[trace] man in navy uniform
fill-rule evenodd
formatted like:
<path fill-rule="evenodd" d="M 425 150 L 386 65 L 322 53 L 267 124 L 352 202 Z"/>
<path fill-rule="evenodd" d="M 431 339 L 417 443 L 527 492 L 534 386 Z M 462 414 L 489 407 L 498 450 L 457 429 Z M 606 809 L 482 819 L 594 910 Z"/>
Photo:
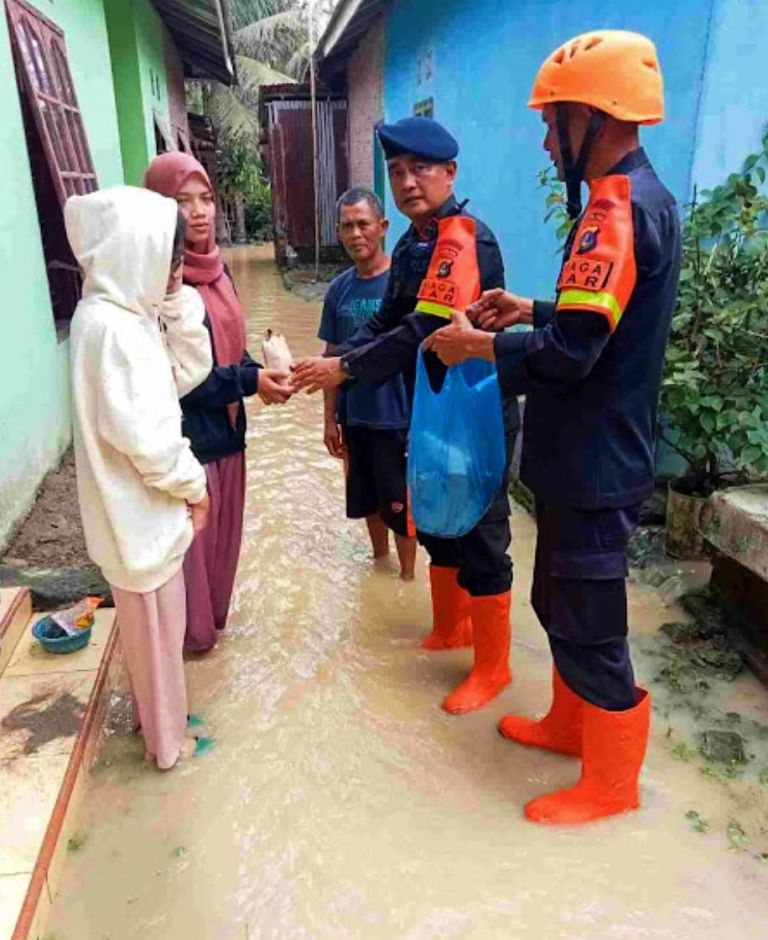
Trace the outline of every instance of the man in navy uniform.
<path fill-rule="evenodd" d="M 648 38 L 624 31 L 600 31 L 578 36 L 560 48 L 540 67 L 529 106 L 541 111 L 546 127 L 545 146 L 567 187 L 569 213 L 577 220 L 566 245 L 554 303 L 536 302 L 502 291 L 489 292 L 468 312 L 481 328 L 499 330 L 519 322 L 533 323 L 533 332 L 490 334 L 474 327 L 462 313 L 427 342 L 448 365 L 477 355 L 496 362 L 502 389 L 527 392 L 523 446 L 522 478 L 535 495 L 538 533 L 532 603 L 550 641 L 554 664 L 552 709 L 540 722 L 509 715 L 499 725 L 502 735 L 517 742 L 582 758 L 582 775 L 576 786 L 534 799 L 526 808 L 527 817 L 541 823 L 580 823 L 633 809 L 639 806 L 638 778 L 644 758 L 650 723 L 650 695 L 636 686 L 627 642 L 626 545 L 638 519 L 638 508 L 654 487 L 654 432 L 666 342 L 677 295 L 681 242 L 677 207 L 639 145 L 638 126 L 663 120 L 662 78 L 655 47 Z M 590 198 L 585 211 L 580 213 L 581 178 L 589 182 Z"/>
<path fill-rule="evenodd" d="M 296 384 L 311 391 L 337 386 L 348 380 L 382 381 L 402 371 L 412 380 L 417 352 L 423 340 L 447 322 L 452 306 L 463 309 L 483 291 L 504 287 L 503 263 L 496 239 L 486 225 L 469 214 L 453 195 L 458 144 L 447 130 L 432 119 L 413 117 L 380 127 L 377 134 L 385 155 L 394 202 L 412 223 L 393 250 L 389 282 L 379 314 L 339 347 L 334 357 L 302 360 L 294 365 Z M 474 664 L 470 675 L 443 703 L 443 708 L 454 715 L 481 707 L 509 683 L 510 620 L 512 565 L 507 552 L 510 540 L 509 511 L 506 479 L 494 502 L 474 530 L 455 540 L 416 533 L 431 557 L 430 575 L 434 628 L 422 645 L 432 650 L 474 645 Z M 512 446 L 520 421 L 514 396 L 506 405 L 508 447 Z M 444 368 L 433 354 L 426 354 L 426 366 L 432 382 L 438 385 L 444 376 Z M 455 292 L 450 307 L 441 302 L 446 284 Z M 463 273 L 461 278 L 451 276 L 454 266 Z"/>

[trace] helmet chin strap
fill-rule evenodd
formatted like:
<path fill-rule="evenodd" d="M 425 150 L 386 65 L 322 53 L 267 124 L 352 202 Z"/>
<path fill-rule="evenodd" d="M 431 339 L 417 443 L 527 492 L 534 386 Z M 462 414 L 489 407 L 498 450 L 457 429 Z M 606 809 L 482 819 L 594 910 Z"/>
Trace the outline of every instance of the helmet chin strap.
<path fill-rule="evenodd" d="M 558 102 L 555 106 L 561 160 L 566 182 L 567 212 L 570 219 L 577 219 L 582 212 L 581 193 L 581 185 L 595 138 L 603 126 L 605 115 L 599 111 L 592 111 L 577 160 L 574 159 L 568 128 L 567 104 Z"/>

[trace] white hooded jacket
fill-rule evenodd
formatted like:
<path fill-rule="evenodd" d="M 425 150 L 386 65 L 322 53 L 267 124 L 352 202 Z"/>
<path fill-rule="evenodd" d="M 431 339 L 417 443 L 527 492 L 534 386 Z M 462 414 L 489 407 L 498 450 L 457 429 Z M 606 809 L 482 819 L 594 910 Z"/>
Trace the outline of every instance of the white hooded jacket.
<path fill-rule="evenodd" d="M 179 398 L 183 397 L 202 383 L 209 375 L 213 367 L 213 359 L 210 335 L 205 325 L 205 307 L 199 292 L 193 287 L 184 285 L 174 294 L 166 296 L 160 312 L 161 324 Z"/>
<path fill-rule="evenodd" d="M 169 276 L 177 214 L 176 202 L 148 191 L 125 186 L 70 198 L 64 212 L 70 245 L 84 273 L 83 296 L 73 317 L 70 334 L 75 448 L 80 506 L 89 554 L 113 586 L 139 593 L 156 590 L 177 573 L 193 534 L 186 503 L 200 502 L 206 491 L 206 475 L 182 436 L 180 405 L 159 322 Z"/>

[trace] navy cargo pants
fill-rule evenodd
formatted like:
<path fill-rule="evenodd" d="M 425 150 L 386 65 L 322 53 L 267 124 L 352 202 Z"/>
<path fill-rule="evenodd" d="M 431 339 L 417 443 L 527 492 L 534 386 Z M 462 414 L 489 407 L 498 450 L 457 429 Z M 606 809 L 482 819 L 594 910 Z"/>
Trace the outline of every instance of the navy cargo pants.
<path fill-rule="evenodd" d="M 537 503 L 537 541 L 531 603 L 548 636 L 555 664 L 565 684 L 581 698 L 605 710 L 618 711 L 632 708 L 636 704 L 635 683 L 627 638 L 627 603 L 625 578 L 628 572 L 626 547 L 638 521 L 639 505 L 617 509 L 585 510 Z"/>

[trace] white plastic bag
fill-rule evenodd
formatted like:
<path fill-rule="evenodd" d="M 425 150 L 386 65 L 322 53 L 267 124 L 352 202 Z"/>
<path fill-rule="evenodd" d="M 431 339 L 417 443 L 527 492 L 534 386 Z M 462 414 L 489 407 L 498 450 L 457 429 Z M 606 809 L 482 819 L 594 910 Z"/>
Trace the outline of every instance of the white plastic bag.
<path fill-rule="evenodd" d="M 267 329 L 262 345 L 262 353 L 264 364 L 267 368 L 282 371 L 287 373 L 293 360 L 287 342 L 282 334 L 274 333 L 271 329 Z"/>

